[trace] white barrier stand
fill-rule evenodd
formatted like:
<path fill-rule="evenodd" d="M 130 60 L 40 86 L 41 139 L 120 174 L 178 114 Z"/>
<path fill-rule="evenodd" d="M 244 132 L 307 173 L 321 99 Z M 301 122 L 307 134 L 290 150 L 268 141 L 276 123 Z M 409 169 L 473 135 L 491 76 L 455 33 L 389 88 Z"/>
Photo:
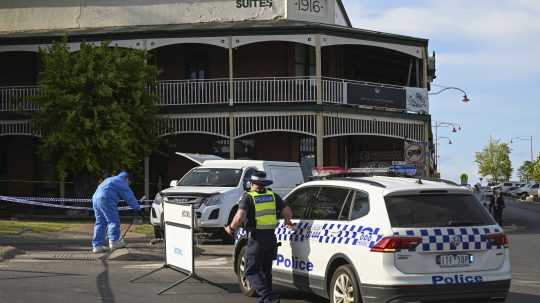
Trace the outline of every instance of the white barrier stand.
<path fill-rule="evenodd" d="M 196 274 L 195 261 L 195 246 L 194 231 L 195 221 L 193 207 L 193 203 L 177 202 L 174 196 L 168 196 L 163 203 L 165 231 L 165 244 L 166 256 L 165 263 L 159 268 L 135 278 L 129 281 L 133 282 L 166 268 L 174 270 L 187 276 L 175 282 L 158 293 L 160 295 L 191 278 L 204 282 L 222 289 L 227 290 L 223 287 L 203 278 Z"/>

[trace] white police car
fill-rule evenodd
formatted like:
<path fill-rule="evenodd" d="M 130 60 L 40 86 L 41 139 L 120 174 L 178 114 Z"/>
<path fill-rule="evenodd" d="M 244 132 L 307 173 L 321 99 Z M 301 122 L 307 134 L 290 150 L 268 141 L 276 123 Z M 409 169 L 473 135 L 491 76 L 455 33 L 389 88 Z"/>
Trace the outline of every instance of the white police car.
<path fill-rule="evenodd" d="M 281 220 L 275 232 L 280 245 L 273 267 L 273 282 L 289 285 L 329 298 L 331 302 L 428 302 L 437 301 L 504 302 L 509 289 L 511 276 L 507 238 L 503 231 L 469 190 L 438 182 L 406 178 L 382 177 L 347 178 L 308 182 L 296 188 L 284 199 L 293 210 L 296 226 L 294 230 L 287 229 Z M 234 251 L 234 264 L 242 293 L 253 296 L 253 291 L 244 276 L 245 232 L 239 231 Z"/>

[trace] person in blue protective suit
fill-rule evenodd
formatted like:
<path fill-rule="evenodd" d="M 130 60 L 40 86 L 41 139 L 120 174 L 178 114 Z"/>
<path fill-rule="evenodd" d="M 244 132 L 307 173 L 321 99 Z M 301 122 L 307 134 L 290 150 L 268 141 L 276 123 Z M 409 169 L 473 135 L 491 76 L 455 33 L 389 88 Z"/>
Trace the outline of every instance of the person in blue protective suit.
<path fill-rule="evenodd" d="M 245 274 L 251 285 L 259 296 L 258 303 L 276 303 L 280 301 L 278 297 L 272 292 L 272 262 L 276 258 L 277 248 L 277 242 L 275 234 L 275 228 L 277 224 L 277 216 L 279 213 L 283 217 L 285 226 L 292 228 L 294 225 L 291 220 L 293 216 L 292 210 L 286 205 L 279 195 L 276 194 L 266 187 L 272 184 L 271 180 L 266 179 L 266 173 L 262 171 L 256 171 L 251 178 L 251 189 L 239 203 L 238 210 L 230 225 L 225 227 L 225 232 L 232 236 L 234 235 L 236 229 L 244 225 L 248 234 L 248 240 L 245 257 L 246 261 Z"/>
<path fill-rule="evenodd" d="M 118 209 L 117 205 L 120 199 L 125 200 L 132 209 L 139 213 L 141 208 L 138 202 L 129 186 L 129 176 L 127 172 L 121 171 L 118 175 L 106 178 L 99 185 L 92 198 L 93 207 L 95 215 L 95 219 L 94 234 L 92 244 L 94 253 L 100 253 L 106 251 L 107 247 L 105 243 L 105 235 L 106 229 L 108 229 L 109 247 L 112 250 L 119 248 L 125 247 L 126 244 L 120 239 L 120 223 Z"/>

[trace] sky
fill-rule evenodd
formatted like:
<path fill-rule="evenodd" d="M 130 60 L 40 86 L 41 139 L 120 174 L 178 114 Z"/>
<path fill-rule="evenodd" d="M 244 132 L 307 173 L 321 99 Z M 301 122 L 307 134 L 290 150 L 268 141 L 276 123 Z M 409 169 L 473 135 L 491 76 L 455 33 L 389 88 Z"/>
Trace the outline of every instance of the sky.
<path fill-rule="evenodd" d="M 439 140 L 439 170 L 443 178 L 457 180 L 462 173 L 468 173 L 471 185 L 478 181 L 478 167 L 474 161 L 476 152 L 480 151 L 489 143 L 490 137 L 507 143 L 514 137 L 533 137 L 533 147 L 535 159 L 540 151 L 540 0 L 534 0 L 365 0 L 342 0 L 354 27 L 429 39 L 429 53 L 436 52 L 437 77 L 432 84 L 458 87 L 466 91 L 471 101 L 467 103 L 461 102 L 463 95 L 454 89 L 430 97 L 430 112 L 432 120 L 459 123 L 463 130 L 453 134 L 451 128 L 439 128 L 439 136 L 451 137 L 453 145 L 444 139 Z M 530 140 L 516 140 L 510 145 L 512 152 L 510 156 L 514 170 L 513 180 L 518 180 L 516 172 L 525 160 L 530 160 Z"/>

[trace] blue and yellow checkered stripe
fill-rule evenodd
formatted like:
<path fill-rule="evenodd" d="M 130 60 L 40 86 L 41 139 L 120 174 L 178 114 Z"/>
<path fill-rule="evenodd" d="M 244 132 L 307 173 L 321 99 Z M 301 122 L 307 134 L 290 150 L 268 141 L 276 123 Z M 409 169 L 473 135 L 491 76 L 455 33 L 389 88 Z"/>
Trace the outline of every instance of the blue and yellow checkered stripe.
<path fill-rule="evenodd" d="M 477 250 L 486 250 L 494 248 L 500 249 L 502 247 L 493 245 L 487 238 L 488 234 L 498 233 L 502 232 L 499 228 L 479 227 L 458 227 L 454 228 L 438 228 L 408 229 L 401 229 L 394 232 L 395 235 L 406 236 L 421 237 L 423 242 L 412 251 L 421 252 L 452 251 Z M 456 237 L 460 240 L 458 245 L 454 245 L 454 241 Z"/>

